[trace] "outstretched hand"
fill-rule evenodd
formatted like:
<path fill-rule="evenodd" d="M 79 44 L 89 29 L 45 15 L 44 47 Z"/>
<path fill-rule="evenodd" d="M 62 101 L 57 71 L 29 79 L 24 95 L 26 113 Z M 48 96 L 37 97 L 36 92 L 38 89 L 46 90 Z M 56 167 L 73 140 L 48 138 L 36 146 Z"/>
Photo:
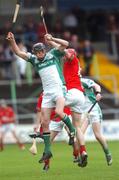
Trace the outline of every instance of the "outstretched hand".
<path fill-rule="evenodd" d="M 14 40 L 14 34 L 12 32 L 8 32 L 6 39 L 10 41 Z"/>

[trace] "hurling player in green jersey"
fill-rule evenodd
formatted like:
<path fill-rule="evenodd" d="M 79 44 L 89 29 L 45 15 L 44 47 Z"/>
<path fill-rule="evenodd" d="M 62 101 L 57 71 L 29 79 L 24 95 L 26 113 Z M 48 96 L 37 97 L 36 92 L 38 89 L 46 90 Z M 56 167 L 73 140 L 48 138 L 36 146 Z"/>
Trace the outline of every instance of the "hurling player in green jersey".
<path fill-rule="evenodd" d="M 101 99 L 102 97 L 101 92 L 101 88 L 99 84 L 98 84 L 93 80 L 86 78 L 81 78 L 81 81 L 85 91 L 85 98 L 86 100 L 84 105 L 82 106 L 84 110 L 84 113 L 89 111 L 87 110 L 92 106 L 95 101 L 97 101 L 97 102 L 87 117 L 86 118 L 84 114 L 84 118 L 82 117 L 83 120 L 82 121 L 81 129 L 83 133 L 85 133 L 89 125 L 91 125 L 95 136 L 97 140 L 101 145 L 105 154 L 106 160 L 107 160 L 107 164 L 110 165 L 112 164 L 112 157 L 110 152 L 108 146 L 106 139 L 102 133 L 101 128 L 101 123 L 103 119 L 102 114 L 101 108 L 100 107 L 98 103 Z"/>
<path fill-rule="evenodd" d="M 71 123 L 69 118 L 65 112 L 64 114 L 65 97 L 66 91 L 65 82 L 62 74 L 61 65 L 61 59 L 64 55 L 65 54 L 64 49 L 68 47 L 69 43 L 63 39 L 55 38 L 49 34 L 45 34 L 45 39 L 47 43 L 51 41 L 54 42 L 54 48 L 47 52 L 46 53 L 46 48 L 44 44 L 42 43 L 38 43 L 33 46 L 33 48 L 32 53 L 26 52 L 21 51 L 17 45 L 13 33 L 9 32 L 7 36 L 7 40 L 9 41 L 14 53 L 18 56 L 25 60 L 33 65 L 39 74 L 40 76 L 43 88 L 43 99 L 41 107 L 42 126 L 43 128 L 43 137 L 45 146 L 44 150 L 43 155 L 39 161 L 39 163 L 42 163 L 43 161 L 48 159 L 52 157 L 52 155 L 50 145 L 50 133 L 49 129 L 50 115 L 52 110 L 55 106 L 55 111 L 56 113 L 63 121 L 68 127 L 72 136 L 76 135 L 75 134 L 75 130 Z M 55 43 L 57 43 L 60 45 L 56 46 L 55 47 Z"/>

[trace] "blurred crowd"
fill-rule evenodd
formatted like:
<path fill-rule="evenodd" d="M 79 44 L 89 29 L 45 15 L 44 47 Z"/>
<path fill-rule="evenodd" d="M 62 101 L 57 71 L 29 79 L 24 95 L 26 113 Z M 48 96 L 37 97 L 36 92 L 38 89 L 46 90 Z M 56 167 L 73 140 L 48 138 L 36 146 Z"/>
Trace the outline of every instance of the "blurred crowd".
<path fill-rule="evenodd" d="M 111 51 L 111 45 L 110 36 L 108 37 L 111 33 L 115 33 L 117 37 L 117 47 L 119 48 L 118 42 L 119 32 L 119 15 L 112 13 L 96 12 L 91 14 L 80 9 L 76 8 L 71 11 L 65 13 L 62 15 L 60 14 L 56 16 L 52 15 L 48 13 L 45 13 L 45 18 L 48 29 L 49 32 L 56 37 L 60 37 L 69 41 L 71 47 L 75 48 L 79 56 L 84 56 L 84 61 L 87 65 L 85 71 L 85 75 L 90 75 L 89 70 L 89 61 L 91 62 L 92 57 L 94 53 L 94 49 L 91 42 L 98 41 L 103 41 L 107 40 L 108 42 L 110 53 Z M 3 26 L 0 29 L 0 79 L 13 79 L 20 78 L 24 79 L 26 71 L 26 65 L 25 61 L 21 61 L 18 57 L 14 55 L 6 39 L 6 35 L 8 31 L 13 31 L 17 40 L 17 42 L 20 48 L 25 51 L 32 51 L 32 45 L 37 42 L 41 41 L 42 43 L 44 40 L 44 34 L 46 33 L 42 21 L 43 20 L 37 21 L 31 16 L 24 21 L 16 25 L 14 29 L 13 29 L 12 25 L 9 21 L 5 22 Z"/>

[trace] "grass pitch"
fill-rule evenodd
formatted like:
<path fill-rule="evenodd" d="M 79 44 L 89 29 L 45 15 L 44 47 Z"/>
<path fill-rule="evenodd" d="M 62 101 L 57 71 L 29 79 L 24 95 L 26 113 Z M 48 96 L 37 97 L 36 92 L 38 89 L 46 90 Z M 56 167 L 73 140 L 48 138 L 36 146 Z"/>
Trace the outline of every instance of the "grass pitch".
<path fill-rule="evenodd" d="M 51 166 L 48 172 L 45 172 L 41 169 L 43 168 L 43 164 L 39 164 L 38 161 L 41 156 L 43 149 L 43 145 L 42 143 L 38 144 L 38 155 L 33 156 L 28 150 L 31 145 L 32 144 L 27 144 L 25 150 L 23 151 L 19 150 L 19 148 L 15 145 L 7 145 L 6 144 L 4 152 L 0 152 L 0 180 L 79 180 L 119 180 L 119 142 L 109 142 L 109 146 L 112 153 L 113 158 L 113 162 L 112 166 L 107 166 L 107 164 L 102 150 L 100 146 L 97 142 L 93 142 L 87 143 L 87 149 L 89 157 L 88 160 L 88 166 L 84 168 L 81 168 L 76 165 L 78 164 L 73 163 L 72 158 L 72 148 L 68 145 L 65 143 L 61 142 L 59 143 L 54 143 L 52 146 L 53 153 L 53 157 L 51 161 Z"/>

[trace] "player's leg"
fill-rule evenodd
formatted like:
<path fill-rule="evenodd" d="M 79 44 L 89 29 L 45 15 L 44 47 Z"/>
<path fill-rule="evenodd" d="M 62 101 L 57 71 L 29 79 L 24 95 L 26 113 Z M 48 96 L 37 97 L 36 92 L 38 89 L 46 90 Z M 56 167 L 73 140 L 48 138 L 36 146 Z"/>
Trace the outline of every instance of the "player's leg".
<path fill-rule="evenodd" d="M 50 134 L 49 126 L 50 120 L 50 116 L 52 108 L 41 108 L 41 117 L 42 121 L 43 135 L 44 145 L 45 145 L 43 154 L 44 155 L 40 158 L 39 163 L 45 162 L 43 161 L 46 160 L 52 157 L 51 149 Z"/>
<path fill-rule="evenodd" d="M 11 132 L 16 141 L 16 142 L 21 150 L 24 150 L 25 148 L 24 144 L 22 143 L 21 142 L 17 135 L 15 130 L 11 130 Z"/>
<path fill-rule="evenodd" d="M 74 137 L 75 135 L 75 129 L 72 124 L 69 117 L 66 113 L 64 113 L 65 99 L 62 97 L 58 98 L 57 98 L 56 104 L 56 108 L 55 111 L 58 116 L 60 116 L 60 117 L 62 120 L 66 125 L 69 129 L 71 136 Z"/>
<path fill-rule="evenodd" d="M 43 170 L 48 171 L 48 170 L 50 167 L 50 159 L 46 159 L 45 161 L 44 159 L 44 163 Z M 59 132 L 57 131 L 50 131 L 50 138 L 51 144 Z"/>
<path fill-rule="evenodd" d="M 72 120 L 73 124 L 76 129 L 76 133 L 77 141 L 80 146 L 80 150 L 79 150 L 81 155 L 82 163 L 85 167 L 87 164 L 87 156 L 88 158 L 86 151 L 84 136 L 80 128 L 81 118 L 82 109 L 81 108 L 83 105 L 85 101 L 85 98 L 82 92 L 77 89 L 72 89 L 68 91 L 68 94 L 66 98 L 66 103 L 69 103 L 72 113 Z"/>
<path fill-rule="evenodd" d="M 50 139 L 52 144 L 55 138 L 58 134 L 60 132 L 56 131 L 51 131 L 51 136 Z"/>
<path fill-rule="evenodd" d="M 82 162 L 82 166 L 85 167 L 87 164 L 87 158 L 88 156 L 86 151 L 85 142 L 84 136 L 81 130 L 80 125 L 81 114 L 74 112 L 72 114 L 72 118 L 74 126 L 76 129 L 76 133 L 77 141 L 80 146 L 80 150 L 79 151 L 81 158 Z"/>
<path fill-rule="evenodd" d="M 51 119 L 49 127 L 50 131 L 50 138 L 51 144 L 53 142 L 55 138 L 58 134 L 58 133 L 62 131 L 64 124 L 62 121 L 57 122 L 52 120 Z M 49 169 L 50 165 L 50 159 L 48 159 L 44 161 L 44 165 L 43 170 L 47 170 L 46 171 Z"/>
<path fill-rule="evenodd" d="M 89 125 L 88 119 L 86 118 L 85 120 L 84 118 L 82 122 L 81 120 L 81 130 L 84 135 Z M 82 164 L 80 155 L 79 153 L 78 162 L 79 160 L 78 165 L 82 167 Z"/>
<path fill-rule="evenodd" d="M 0 126 L 0 151 L 4 150 L 4 138 L 7 132 L 9 132 L 9 125 L 7 124 L 2 124 L 2 126 Z"/>
<path fill-rule="evenodd" d="M 84 119 L 81 124 L 81 130 L 84 135 L 89 125 L 89 123 L 87 119 Z"/>
<path fill-rule="evenodd" d="M 73 153 L 73 160 L 74 164 L 76 162 L 78 162 L 79 156 L 79 145 L 77 141 L 76 136 L 73 140 L 73 144 L 72 142 L 72 138 L 70 134 L 70 132 L 67 126 L 65 124 L 64 128 L 66 131 L 69 137 L 69 140 L 68 144 L 71 145 L 72 145 L 73 151 L 72 155 Z M 70 116 L 70 118 L 71 118 L 71 117 Z"/>
<path fill-rule="evenodd" d="M 4 132 L 3 134 L 2 130 L 0 130 L 0 151 L 3 151 L 4 147 L 3 141 L 4 137 Z M 2 127 L 1 126 L 1 128 L 2 128 Z"/>
<path fill-rule="evenodd" d="M 112 157 L 110 152 L 108 146 L 107 142 L 103 134 L 102 135 L 101 127 L 101 123 L 99 122 L 95 122 L 93 123 L 92 124 L 92 128 L 95 136 L 98 141 L 101 145 L 105 154 L 106 160 L 107 160 L 107 164 L 110 165 L 112 164 Z"/>
<path fill-rule="evenodd" d="M 72 144 L 73 150 L 73 162 L 75 163 L 79 162 L 79 156 L 80 158 L 79 149 L 80 149 L 79 144 L 77 141 L 76 137 L 73 145 Z"/>
<path fill-rule="evenodd" d="M 42 134 L 42 130 L 41 123 L 42 125 L 41 118 L 41 112 L 40 111 L 41 110 L 37 111 L 36 117 L 36 121 L 34 129 L 34 133 L 35 131 L 37 135 L 38 132 L 38 134 Z"/>

